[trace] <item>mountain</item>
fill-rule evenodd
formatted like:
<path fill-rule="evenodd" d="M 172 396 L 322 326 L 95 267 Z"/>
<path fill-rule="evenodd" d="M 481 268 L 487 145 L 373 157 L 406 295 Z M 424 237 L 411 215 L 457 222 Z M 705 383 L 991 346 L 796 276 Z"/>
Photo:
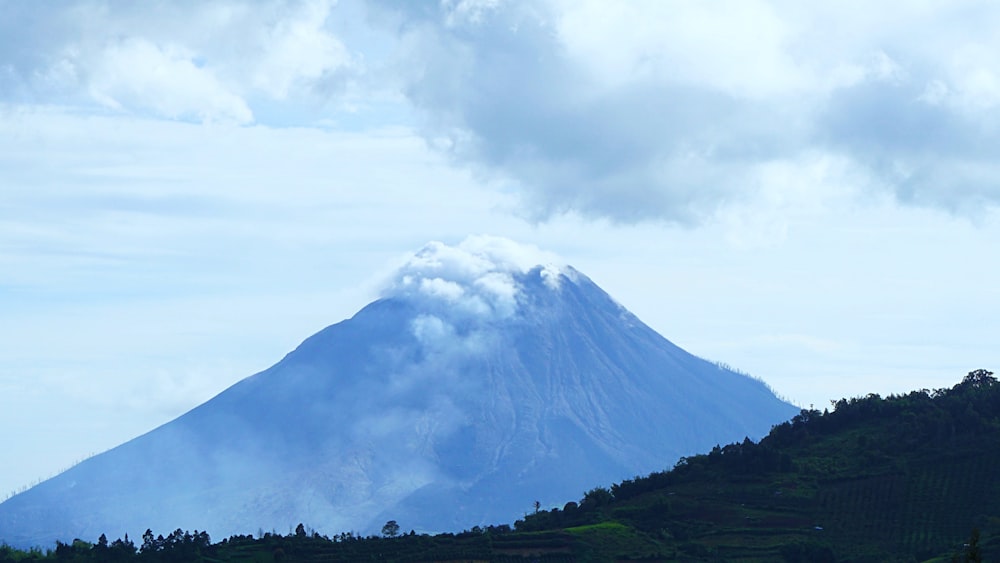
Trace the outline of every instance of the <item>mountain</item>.
<path fill-rule="evenodd" d="M 0 504 L 0 541 L 25 546 L 100 535 L 139 537 L 146 528 L 167 531 L 177 528 L 205 530 L 216 536 L 274 530 L 282 533 L 301 521 L 320 531 L 373 531 L 392 518 L 406 530 L 437 531 L 513 519 L 533 509 L 535 500 L 546 506 L 560 505 L 595 485 L 669 467 L 680 457 L 746 436 L 758 437 L 799 410 L 775 397 L 765 384 L 689 354 L 650 329 L 579 272 L 529 247 L 490 237 L 472 237 L 455 247 L 432 242 L 398 270 L 382 297 L 348 319 L 318 332 L 271 368 L 240 381 L 211 400 L 159 428 L 89 460 Z"/>

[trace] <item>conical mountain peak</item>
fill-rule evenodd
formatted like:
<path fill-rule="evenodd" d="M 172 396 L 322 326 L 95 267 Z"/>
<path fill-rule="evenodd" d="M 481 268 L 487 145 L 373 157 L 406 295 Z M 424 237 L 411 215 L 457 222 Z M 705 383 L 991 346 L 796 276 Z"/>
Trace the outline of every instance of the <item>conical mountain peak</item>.
<path fill-rule="evenodd" d="M 727 370 L 676 347 L 625 310 L 595 284 L 551 254 L 500 238 L 477 236 L 453 246 L 431 242 L 398 269 L 379 298 L 352 317 L 316 333 L 271 368 L 243 380 L 185 415 L 113 450 L 90 459 L 0 505 L 0 540 L 15 545 L 45 545 L 57 539 L 138 536 L 145 530 L 200 529 L 216 537 L 265 529 L 283 530 L 302 521 L 326 534 L 349 530 L 374 533 L 389 518 L 415 530 L 442 531 L 512 521 L 536 500 L 547 506 L 560 505 L 591 488 L 671 466 L 681 456 L 707 450 L 716 444 L 764 435 L 772 425 L 793 416 L 798 409 L 777 399 L 763 383 Z"/>

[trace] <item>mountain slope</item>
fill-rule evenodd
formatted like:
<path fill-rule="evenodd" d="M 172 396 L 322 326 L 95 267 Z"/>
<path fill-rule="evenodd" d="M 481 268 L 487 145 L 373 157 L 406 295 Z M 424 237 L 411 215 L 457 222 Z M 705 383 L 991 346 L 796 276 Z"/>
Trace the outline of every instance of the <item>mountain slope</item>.
<path fill-rule="evenodd" d="M 302 520 L 319 530 L 374 530 L 391 517 L 408 529 L 441 530 L 509 520 L 529 509 L 534 501 L 559 504 L 592 486 L 669 466 L 679 457 L 748 435 L 758 437 L 797 410 L 775 398 L 765 385 L 690 355 L 659 336 L 573 268 L 538 265 L 537 252 L 500 239 L 474 238 L 455 248 L 432 243 L 401 268 L 381 299 L 308 339 L 272 368 L 246 379 L 170 423 L 72 469 L 0 504 L 0 539 L 16 545 L 43 544 L 80 537 L 139 535 L 146 529 L 206 529 L 215 535 L 287 528 Z"/>

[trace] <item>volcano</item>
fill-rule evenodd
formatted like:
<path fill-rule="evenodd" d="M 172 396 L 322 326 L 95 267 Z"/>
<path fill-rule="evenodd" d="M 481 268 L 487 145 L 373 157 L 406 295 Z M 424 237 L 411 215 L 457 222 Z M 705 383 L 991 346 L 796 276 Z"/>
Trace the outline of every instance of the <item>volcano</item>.
<path fill-rule="evenodd" d="M 51 545 L 55 540 L 94 539 L 99 535 L 140 537 L 147 527 L 164 534 L 177 528 L 208 531 L 214 538 L 265 531 L 286 533 L 300 521 L 319 532 L 374 533 L 390 518 L 407 531 L 456 531 L 477 525 L 507 523 L 540 505 L 559 506 L 598 486 L 671 467 L 681 456 L 703 452 L 717 444 L 759 437 L 798 411 L 776 397 L 764 383 L 687 353 L 652 330 L 579 272 L 530 247 L 491 237 L 472 237 L 455 247 L 431 242 L 397 271 L 381 297 L 352 316 L 315 334 L 271 368 L 243 380 L 171 422 L 74 467 L 0 504 L 0 540 L 14 546 Z"/>

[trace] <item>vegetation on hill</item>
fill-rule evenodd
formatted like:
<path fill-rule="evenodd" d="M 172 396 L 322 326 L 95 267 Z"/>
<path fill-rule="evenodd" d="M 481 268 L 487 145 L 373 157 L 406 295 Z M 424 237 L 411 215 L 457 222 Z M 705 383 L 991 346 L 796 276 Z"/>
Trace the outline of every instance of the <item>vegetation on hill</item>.
<path fill-rule="evenodd" d="M 504 525 L 434 536 L 402 532 L 396 522 L 388 522 L 381 537 L 360 537 L 347 533 L 328 538 L 299 527 L 287 535 L 234 536 L 213 544 L 205 533 L 176 531 L 164 538 L 148 532 L 138 547 L 127 538 L 109 543 L 103 536 L 94 544 L 77 540 L 44 552 L 0 547 L 0 561 L 221 561 L 244 562 L 285 561 L 637 561 L 1000 561 L 1000 387 L 990 371 L 976 370 L 951 389 L 923 390 L 885 398 L 874 395 L 834 402 L 832 411 L 804 410 L 757 443 L 748 440 L 714 448 L 710 453 L 680 459 L 673 469 L 589 490 L 580 501 L 549 510 L 535 509 L 512 527 Z"/>

